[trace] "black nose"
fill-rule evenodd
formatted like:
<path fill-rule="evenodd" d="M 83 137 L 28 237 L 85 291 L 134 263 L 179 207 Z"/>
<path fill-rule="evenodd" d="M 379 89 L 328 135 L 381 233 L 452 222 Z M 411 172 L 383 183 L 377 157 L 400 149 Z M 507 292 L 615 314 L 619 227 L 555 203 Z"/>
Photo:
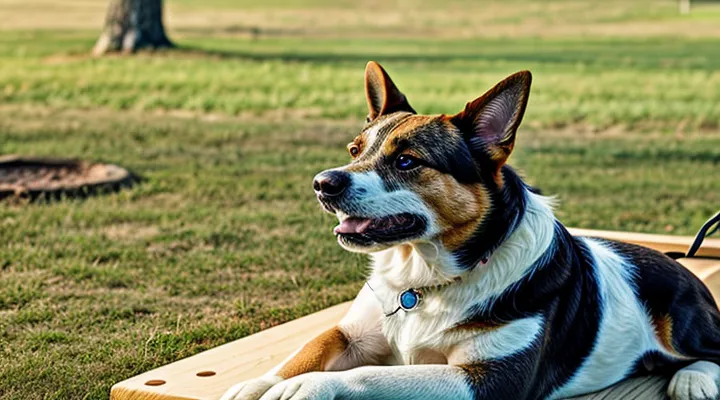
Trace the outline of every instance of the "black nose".
<path fill-rule="evenodd" d="M 350 177 L 348 173 L 342 171 L 333 170 L 322 172 L 315 176 L 313 183 L 313 188 L 317 194 L 321 194 L 325 196 L 336 196 L 342 193 L 346 189 L 350 182 Z"/>

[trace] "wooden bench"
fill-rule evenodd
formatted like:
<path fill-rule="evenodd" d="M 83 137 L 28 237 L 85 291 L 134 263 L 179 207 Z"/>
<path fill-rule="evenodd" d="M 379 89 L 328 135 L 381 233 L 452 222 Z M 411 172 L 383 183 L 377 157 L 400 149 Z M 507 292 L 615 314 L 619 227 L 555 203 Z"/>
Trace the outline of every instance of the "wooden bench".
<path fill-rule="evenodd" d="M 116 384 L 111 389 L 111 400 L 216 400 L 231 386 L 241 381 L 262 375 L 307 341 L 337 323 L 350 307 L 349 301 L 292 321 L 141 374 Z M 687 237 L 573 229 L 572 234 L 605 238 L 643 245 L 665 252 L 685 252 L 694 238 Z M 683 259 L 678 260 L 707 284 L 716 299 L 720 299 L 720 239 L 706 239 L 703 247 L 698 253 L 699 258 Z M 599 393 L 580 397 L 590 400 L 630 398 L 637 399 L 662 399 L 667 381 L 657 377 L 631 380 Z"/>

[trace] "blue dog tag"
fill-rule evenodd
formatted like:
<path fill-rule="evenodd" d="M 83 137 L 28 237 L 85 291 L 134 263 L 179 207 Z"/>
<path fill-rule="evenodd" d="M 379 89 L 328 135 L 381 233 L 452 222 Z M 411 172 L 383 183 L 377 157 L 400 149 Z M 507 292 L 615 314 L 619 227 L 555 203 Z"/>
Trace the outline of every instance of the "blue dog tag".
<path fill-rule="evenodd" d="M 399 303 L 402 309 L 406 310 L 406 311 L 410 310 L 414 308 L 419 304 L 421 297 L 420 293 L 413 289 L 409 289 L 400 293 L 399 298 Z"/>

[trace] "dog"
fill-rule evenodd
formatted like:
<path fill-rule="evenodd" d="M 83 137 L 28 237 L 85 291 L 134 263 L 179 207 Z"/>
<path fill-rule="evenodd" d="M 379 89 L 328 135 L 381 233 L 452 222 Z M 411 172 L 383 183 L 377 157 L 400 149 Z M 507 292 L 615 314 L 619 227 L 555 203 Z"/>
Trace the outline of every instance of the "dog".
<path fill-rule="evenodd" d="M 322 208 L 338 217 L 339 225 L 333 230 L 341 247 L 372 255 L 371 275 L 340 324 L 317 336 L 264 376 L 235 385 L 222 398 L 251 400 L 304 399 L 560 399 L 598 391 L 633 376 L 656 374 L 673 376 L 666 391 L 672 400 L 717 399 L 720 374 L 720 313 L 705 284 L 674 260 L 654 250 L 619 242 L 572 236 L 553 214 L 553 201 L 534 190 L 506 163 L 514 147 L 517 132 L 529 99 L 531 72 L 524 71 L 511 75 L 454 115 L 419 116 L 382 67 L 371 61 L 365 71 L 365 87 L 369 112 L 366 127 L 348 146 L 350 164 L 318 173 L 312 184 Z"/>

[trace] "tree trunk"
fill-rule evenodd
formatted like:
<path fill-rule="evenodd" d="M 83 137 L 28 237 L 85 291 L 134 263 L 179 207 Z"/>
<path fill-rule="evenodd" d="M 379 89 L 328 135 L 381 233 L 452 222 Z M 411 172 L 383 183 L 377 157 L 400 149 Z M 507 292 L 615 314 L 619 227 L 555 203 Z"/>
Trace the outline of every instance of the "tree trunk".
<path fill-rule="evenodd" d="M 685 15 L 690 14 L 691 8 L 691 4 L 690 0 L 679 0 L 679 13 Z"/>
<path fill-rule="evenodd" d="M 125 52 L 133 52 L 139 49 L 148 48 L 154 49 L 173 46 L 172 42 L 166 36 L 162 20 L 163 0 L 110 0 L 104 29 L 93 50 L 94 55 L 100 55 L 110 52 L 120 51 Z"/>

